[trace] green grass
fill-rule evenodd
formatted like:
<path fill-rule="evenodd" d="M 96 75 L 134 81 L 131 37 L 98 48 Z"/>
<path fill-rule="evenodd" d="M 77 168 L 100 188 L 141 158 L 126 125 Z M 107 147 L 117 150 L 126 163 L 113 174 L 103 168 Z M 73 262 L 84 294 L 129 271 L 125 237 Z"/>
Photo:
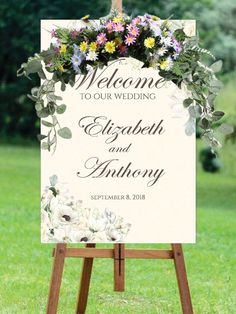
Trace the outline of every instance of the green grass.
<path fill-rule="evenodd" d="M 39 151 L 35 148 L 27 148 L 0 146 L 0 214 L 1 218 L 0 231 L 1 240 L 0 249 L 0 314 L 6 314 L 25 313 L 30 314 L 45 313 L 51 268 L 51 253 L 52 245 L 40 245 L 39 228 Z M 236 313 L 236 252 L 235 248 L 236 230 L 236 195 L 235 191 L 236 181 L 235 176 L 224 173 L 211 175 L 202 172 L 199 167 L 198 174 L 198 209 L 197 214 L 198 224 L 197 245 L 184 245 L 189 280 L 195 313 L 202 314 L 208 313 L 227 314 Z M 126 265 L 126 291 L 122 293 L 113 293 L 113 265 L 112 260 L 95 260 L 87 314 L 132 314 L 141 313 L 152 314 L 156 313 L 169 314 L 181 313 L 175 275 L 172 261 L 136 260 L 127 260 Z M 61 294 L 61 300 L 58 313 L 70 314 L 74 312 L 81 267 L 81 261 L 77 259 L 68 259 L 66 264 Z M 151 247 L 159 247 L 157 244 Z"/>

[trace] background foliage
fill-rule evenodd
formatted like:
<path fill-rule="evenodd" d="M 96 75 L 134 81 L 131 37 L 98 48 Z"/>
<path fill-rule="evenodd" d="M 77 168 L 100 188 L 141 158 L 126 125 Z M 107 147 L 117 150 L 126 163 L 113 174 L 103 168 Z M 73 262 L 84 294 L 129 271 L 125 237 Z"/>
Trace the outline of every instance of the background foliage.
<path fill-rule="evenodd" d="M 35 139 L 38 132 L 39 122 L 35 114 L 32 102 L 25 96 L 36 82 L 34 77 L 31 82 L 26 79 L 20 79 L 16 77 L 16 72 L 22 62 L 26 61 L 28 57 L 32 55 L 40 50 L 40 19 L 78 19 L 89 13 L 93 19 L 106 15 L 109 11 L 110 7 L 110 0 L 93 0 L 91 6 L 91 1 L 82 1 L 74 0 L 66 1 L 58 0 L 54 1 L 44 0 L 35 1 L 25 0 L 16 1 L 2 0 L 0 3 L 0 37 L 3 43 L 0 56 L 1 70 L 0 97 L 1 101 L 0 124 L 0 138 L 6 138 L 14 142 L 18 138 L 31 139 Z M 123 0 L 124 8 L 128 14 L 143 14 L 147 12 L 155 14 L 164 19 L 170 17 L 174 19 L 197 19 L 199 33 L 201 37 L 203 46 L 212 50 L 216 57 L 224 60 L 224 73 L 227 74 L 233 71 L 236 63 L 236 41 L 234 40 L 236 35 L 236 25 L 234 21 L 236 17 L 236 4 L 234 0 L 226 0 L 222 1 L 212 0 L 201 0 L 197 2 L 190 0 L 160 0 L 156 1 L 150 0 Z"/>

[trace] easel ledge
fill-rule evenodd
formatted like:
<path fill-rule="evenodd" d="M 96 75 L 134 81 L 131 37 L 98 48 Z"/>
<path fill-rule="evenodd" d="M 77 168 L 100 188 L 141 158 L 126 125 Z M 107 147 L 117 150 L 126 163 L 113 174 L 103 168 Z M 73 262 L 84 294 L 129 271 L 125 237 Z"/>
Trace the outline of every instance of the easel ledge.
<path fill-rule="evenodd" d="M 190 292 L 187 277 L 183 253 L 181 244 L 171 244 L 171 250 L 166 250 L 160 249 L 156 250 L 152 249 L 126 249 L 124 244 L 114 244 L 114 248 L 96 248 L 96 244 L 86 244 L 86 248 L 70 248 L 65 244 L 57 244 L 55 249 L 53 249 L 53 254 L 54 260 L 47 310 L 47 314 L 56 314 L 59 300 L 59 295 L 63 272 L 65 258 L 69 257 L 74 258 L 84 258 L 81 279 L 76 310 L 75 314 L 85 314 L 87 305 L 91 277 L 94 258 L 110 258 L 114 260 L 114 291 L 124 291 L 125 283 L 125 259 L 129 258 L 142 259 L 170 259 L 174 260 L 176 274 L 179 290 L 183 314 L 193 314 L 193 311 Z"/>

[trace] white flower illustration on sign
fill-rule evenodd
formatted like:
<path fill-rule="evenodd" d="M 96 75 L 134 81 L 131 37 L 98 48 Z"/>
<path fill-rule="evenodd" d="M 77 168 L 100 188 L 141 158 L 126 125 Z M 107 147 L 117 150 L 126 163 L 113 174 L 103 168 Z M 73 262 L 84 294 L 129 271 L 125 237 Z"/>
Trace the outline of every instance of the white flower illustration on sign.
<path fill-rule="evenodd" d="M 46 187 L 42 195 L 41 202 L 41 213 L 42 229 L 41 234 L 42 242 L 60 243 L 101 242 L 123 242 L 130 230 L 131 224 L 125 222 L 123 218 L 117 215 L 113 212 L 107 209 L 103 210 L 99 209 L 83 208 L 81 200 L 76 200 L 69 192 L 67 184 L 58 183 L 58 176 L 54 175 L 50 178 L 50 185 Z"/>

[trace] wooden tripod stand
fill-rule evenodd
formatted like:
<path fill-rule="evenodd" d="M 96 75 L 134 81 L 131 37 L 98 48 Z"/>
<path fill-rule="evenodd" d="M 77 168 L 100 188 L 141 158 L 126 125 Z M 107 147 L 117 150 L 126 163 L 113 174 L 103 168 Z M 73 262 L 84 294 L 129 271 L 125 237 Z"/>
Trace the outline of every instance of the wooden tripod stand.
<path fill-rule="evenodd" d="M 95 248 L 95 244 L 87 244 L 85 248 L 69 248 L 64 244 L 57 244 L 56 248 L 53 251 L 54 261 L 50 289 L 47 310 L 47 314 L 56 314 L 59 298 L 60 288 L 62 279 L 65 257 L 72 257 L 76 258 L 80 257 L 84 259 L 79 292 L 76 310 L 76 314 L 85 314 L 87 303 L 91 276 L 93 263 L 94 258 L 110 258 L 114 259 L 114 291 L 124 291 L 124 287 L 125 259 L 129 258 L 144 259 L 170 259 L 174 260 L 175 268 L 179 290 L 182 309 L 184 314 L 193 314 L 193 310 L 191 300 L 182 248 L 181 244 L 171 244 L 172 250 L 126 249 L 124 244 L 115 244 L 113 249 L 104 248 L 106 249 Z"/>

